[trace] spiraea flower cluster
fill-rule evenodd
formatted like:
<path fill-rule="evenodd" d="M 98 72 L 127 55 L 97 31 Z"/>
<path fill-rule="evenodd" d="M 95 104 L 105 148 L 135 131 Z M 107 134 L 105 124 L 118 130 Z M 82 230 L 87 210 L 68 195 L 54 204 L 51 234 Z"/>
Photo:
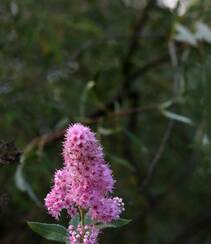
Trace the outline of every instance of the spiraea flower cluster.
<path fill-rule="evenodd" d="M 84 210 L 88 214 L 92 221 L 106 223 L 110 222 L 119 218 L 121 213 L 124 209 L 124 205 L 122 199 L 117 197 L 110 197 L 115 183 L 112 176 L 112 172 L 108 165 L 104 159 L 102 147 L 97 140 L 94 133 L 87 127 L 77 123 L 69 127 L 66 132 L 63 150 L 64 163 L 64 167 L 56 172 L 54 178 L 54 185 L 51 191 L 45 199 L 45 204 L 50 214 L 57 219 L 58 219 L 62 209 L 66 209 L 69 215 L 73 217 L 79 208 Z M 74 242 L 76 236 L 80 236 L 80 231 L 71 230 L 70 235 L 71 244 L 74 243 L 90 243 L 88 244 L 96 243 L 97 238 L 94 238 L 97 232 L 94 227 L 90 228 L 87 235 L 87 237 L 83 236 L 83 242 Z M 76 231 L 79 233 L 75 235 Z M 77 237 L 81 240 L 82 238 Z"/>
<path fill-rule="evenodd" d="M 70 237 L 70 243 L 73 244 L 82 243 L 86 244 L 90 244 L 97 243 L 97 238 L 99 233 L 99 229 L 97 228 L 93 225 L 86 225 L 83 227 L 80 223 L 77 227 L 77 229 L 75 230 L 73 225 L 70 225 L 68 228 L 69 233 Z"/>

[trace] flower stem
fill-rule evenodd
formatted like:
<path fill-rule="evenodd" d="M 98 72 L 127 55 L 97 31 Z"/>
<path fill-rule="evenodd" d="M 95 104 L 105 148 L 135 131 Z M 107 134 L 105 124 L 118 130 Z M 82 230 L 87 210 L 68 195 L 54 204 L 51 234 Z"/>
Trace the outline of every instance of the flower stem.
<path fill-rule="evenodd" d="M 79 211 L 80 215 L 81 224 L 83 232 L 84 232 L 84 210 L 83 209 L 79 207 Z"/>

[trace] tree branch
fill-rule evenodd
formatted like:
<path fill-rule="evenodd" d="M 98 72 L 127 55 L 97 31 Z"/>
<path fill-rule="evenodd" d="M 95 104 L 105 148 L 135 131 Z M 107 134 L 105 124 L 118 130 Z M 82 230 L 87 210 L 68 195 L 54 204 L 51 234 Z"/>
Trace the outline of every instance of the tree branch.
<path fill-rule="evenodd" d="M 38 147 L 38 149 L 42 149 L 45 145 L 54 141 L 61 138 L 64 135 L 66 128 L 62 128 L 51 132 L 44 134 L 33 139 L 26 147 L 23 153 L 23 155 L 25 155 L 31 152 L 34 148 Z M 155 104 L 150 104 L 152 105 L 148 105 L 140 107 L 128 108 L 124 110 L 121 110 L 116 112 L 112 112 L 105 115 L 105 119 L 107 118 L 111 118 L 123 116 L 126 116 L 130 114 L 137 113 L 141 113 L 153 111 L 159 111 L 160 109 L 159 105 Z M 82 122 L 86 124 L 91 124 L 96 122 L 96 124 L 101 117 L 96 117 L 95 119 L 91 119 L 91 115 L 89 120 L 89 117 L 87 120 L 83 121 Z"/>
<path fill-rule="evenodd" d="M 138 48 L 139 44 L 138 42 L 139 40 L 139 36 L 142 32 L 144 28 L 146 23 L 148 20 L 150 11 L 155 4 L 156 2 L 156 0 L 149 0 L 143 10 L 137 23 L 134 28 L 133 35 L 132 33 L 131 39 L 127 53 L 122 65 L 122 71 L 125 77 L 128 77 L 132 69 L 132 58 L 134 54 Z M 125 86 L 127 86 L 127 80 L 125 80 L 124 85 Z"/>
<path fill-rule="evenodd" d="M 167 61 L 168 61 L 168 55 L 163 55 L 163 56 L 155 58 L 147 63 L 141 67 L 136 71 L 130 75 L 126 78 L 124 79 L 128 81 L 126 82 L 132 81 L 144 75 L 153 69 L 161 65 Z M 122 99 L 125 97 L 125 93 L 126 89 L 128 91 L 125 87 L 125 89 L 121 88 L 123 89 L 114 97 L 108 102 L 105 104 L 104 108 L 100 109 L 93 113 L 88 116 L 91 119 L 95 119 L 106 115 L 107 111 L 113 109 L 115 103 L 121 103 Z"/>

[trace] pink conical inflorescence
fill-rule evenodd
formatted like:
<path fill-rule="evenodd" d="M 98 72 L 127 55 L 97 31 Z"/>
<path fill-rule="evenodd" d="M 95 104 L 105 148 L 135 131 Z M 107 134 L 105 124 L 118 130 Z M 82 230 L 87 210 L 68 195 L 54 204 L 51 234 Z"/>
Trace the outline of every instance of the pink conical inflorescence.
<path fill-rule="evenodd" d="M 54 185 L 50 193 L 45 197 L 45 204 L 50 214 L 57 219 L 58 219 L 62 209 L 66 209 L 69 215 L 72 217 L 76 214 L 78 208 L 84 209 L 93 221 L 107 223 L 119 218 L 121 213 L 124 209 L 124 205 L 121 198 L 115 197 L 114 198 L 110 197 L 113 189 L 114 183 L 111 170 L 108 165 L 104 160 L 102 147 L 96 139 L 95 134 L 87 127 L 78 123 L 70 126 L 67 130 L 65 137 L 63 152 L 64 162 L 64 167 L 56 172 L 54 178 Z M 89 239 L 85 238 L 86 242 L 81 242 L 91 244 L 96 243 L 96 238 L 94 238 L 97 232 L 94 227 L 90 227 L 89 234 Z M 74 240 L 74 235 L 72 234 L 77 232 L 73 231 L 70 234 Z M 71 244 L 75 242 L 72 241 Z"/>

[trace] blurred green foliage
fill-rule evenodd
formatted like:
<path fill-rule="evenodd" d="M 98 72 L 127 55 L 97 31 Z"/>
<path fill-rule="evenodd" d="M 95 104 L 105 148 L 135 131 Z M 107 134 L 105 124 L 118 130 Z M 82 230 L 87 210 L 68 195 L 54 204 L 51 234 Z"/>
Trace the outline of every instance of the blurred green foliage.
<path fill-rule="evenodd" d="M 105 231 L 99 243 L 154 243 L 211 243 L 211 208 L 211 162 L 210 157 L 211 115 L 211 4 L 210 0 L 191 1 L 184 14 L 180 14 L 179 6 L 172 10 L 158 4 L 154 1 L 98 0 L 1 0 L 0 6 L 0 139 L 7 141 L 13 140 L 23 153 L 21 165 L 0 166 L 0 195 L 7 194 L 7 204 L 0 209 L 0 243 L 50 243 L 36 236 L 26 225 L 26 221 L 55 222 L 40 205 L 50 188 L 54 170 L 62 166 L 61 150 L 63 130 L 68 123 L 78 121 L 88 124 L 95 130 L 105 149 L 106 158 L 110 163 L 117 181 L 115 191 L 124 198 L 126 209 L 124 217 L 134 219 L 129 225 L 121 229 Z M 62 223 L 68 221 L 63 217 Z"/>

